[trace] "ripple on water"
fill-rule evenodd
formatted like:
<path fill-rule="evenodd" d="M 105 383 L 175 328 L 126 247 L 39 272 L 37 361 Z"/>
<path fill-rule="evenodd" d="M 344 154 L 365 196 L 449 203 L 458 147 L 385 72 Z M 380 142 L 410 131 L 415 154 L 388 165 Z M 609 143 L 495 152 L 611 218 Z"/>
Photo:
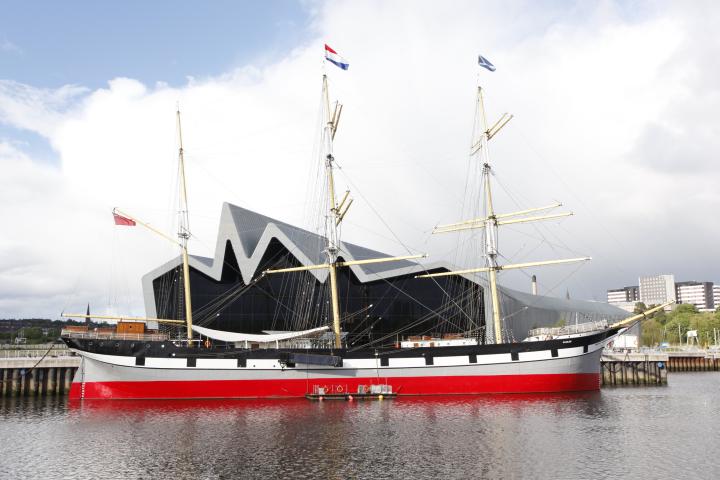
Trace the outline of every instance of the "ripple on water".
<path fill-rule="evenodd" d="M 679 373 L 671 375 L 669 387 L 616 388 L 594 393 L 551 395 L 512 395 L 405 398 L 379 402 L 308 402 L 304 400 L 140 401 L 67 402 L 63 399 L 1 399 L 0 478 L 16 479 L 105 478 L 140 479 L 148 478 L 201 479 L 242 478 L 374 478 L 385 477 L 427 479 L 450 478 L 715 478 L 719 467 L 720 373 Z"/>

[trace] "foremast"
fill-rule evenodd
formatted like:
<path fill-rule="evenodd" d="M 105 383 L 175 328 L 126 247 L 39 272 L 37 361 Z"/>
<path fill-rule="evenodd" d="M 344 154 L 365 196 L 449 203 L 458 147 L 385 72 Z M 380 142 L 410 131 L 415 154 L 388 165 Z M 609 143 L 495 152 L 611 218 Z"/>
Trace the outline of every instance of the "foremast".
<path fill-rule="evenodd" d="M 426 255 L 415 255 L 345 261 L 338 261 L 340 249 L 339 227 L 353 201 L 349 196 L 350 192 L 347 190 L 339 203 L 335 194 L 333 143 L 343 106 L 337 102 L 331 114 L 327 77 L 324 73 L 322 79 L 323 129 L 323 157 L 327 187 L 327 214 L 325 215 L 326 263 L 322 264 L 288 268 L 267 270 L 263 273 L 283 273 L 322 269 L 328 270 L 330 296 L 334 338 L 334 348 L 342 349 L 342 339 L 338 289 L 337 282 L 337 269 L 341 267 L 422 258 Z"/>
<path fill-rule="evenodd" d="M 180 203 L 178 215 L 178 243 L 181 249 L 182 260 L 183 264 L 183 283 L 184 287 L 183 291 L 187 336 L 188 340 L 192 340 L 193 336 L 193 332 L 192 327 L 193 323 L 189 268 L 188 242 L 191 235 L 189 227 L 188 205 L 183 142 L 182 135 L 181 116 L 179 106 L 176 113 L 177 119 L 177 123 L 179 143 L 178 154 L 178 163 L 180 182 Z"/>
<path fill-rule="evenodd" d="M 172 324 L 185 324 L 189 346 L 193 337 L 193 327 L 189 269 L 188 241 L 191 236 L 189 225 L 187 193 L 180 110 L 178 106 L 176 113 L 179 142 L 178 158 L 180 201 L 178 213 L 178 227 L 177 240 L 165 233 L 127 213 L 121 211 L 117 208 L 113 209 L 113 214 L 131 222 L 129 226 L 139 224 L 172 243 L 180 247 L 183 267 L 183 290 L 185 317 L 185 321 L 179 320 L 129 316 L 117 316 L 81 314 L 60 314 L 64 317 L 81 318 L 92 318 L 118 320 L 124 320 L 165 323 Z"/>
<path fill-rule="evenodd" d="M 487 273 L 491 300 L 495 343 L 503 343 L 501 308 L 497 280 L 497 271 L 591 260 L 589 257 L 500 265 L 498 261 L 498 227 L 502 225 L 537 221 L 570 216 L 572 212 L 535 216 L 526 216 L 530 213 L 552 209 L 563 205 L 559 203 L 505 214 L 496 214 L 493 203 L 491 180 L 492 169 L 490 162 L 488 142 L 514 117 L 506 113 L 492 126 L 488 125 L 484 106 L 482 86 L 477 87 L 476 125 L 482 125 L 481 130 L 473 132 L 473 139 L 470 155 L 474 158 L 479 152 L 482 163 L 481 183 L 484 190 L 484 216 L 448 225 L 438 226 L 433 229 L 433 234 L 480 228 L 485 228 L 484 254 L 486 266 L 482 267 L 448 272 L 420 275 L 416 278 L 424 278 L 482 273 Z"/>

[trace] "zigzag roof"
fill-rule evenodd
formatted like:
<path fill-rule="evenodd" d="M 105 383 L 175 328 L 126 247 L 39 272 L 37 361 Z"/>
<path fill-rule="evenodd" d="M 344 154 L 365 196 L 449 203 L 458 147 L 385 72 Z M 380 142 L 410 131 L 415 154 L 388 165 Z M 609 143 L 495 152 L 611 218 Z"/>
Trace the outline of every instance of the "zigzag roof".
<path fill-rule="evenodd" d="M 323 263 L 326 259 L 323 252 L 325 241 L 323 237 L 303 229 L 226 202 L 223 203 L 214 257 L 210 258 L 191 255 L 188 262 L 192 268 L 217 281 L 221 280 L 228 241 L 233 248 L 242 281 L 246 284 L 258 275 L 258 267 L 272 240 L 276 239 L 303 265 Z M 624 311 L 604 303 L 562 299 L 528 294 L 499 286 L 501 293 L 525 305 L 547 310 L 593 312 L 615 317 L 625 315 Z M 365 265 L 354 265 L 349 267 L 360 282 L 364 283 L 431 270 L 452 270 L 455 266 L 443 261 L 430 262 L 422 264 L 407 260 Z M 178 256 L 144 275 L 142 281 L 147 316 L 157 316 L 152 281 L 181 264 L 182 257 Z M 357 260 L 390 256 L 384 253 L 346 242 L 340 242 L 340 256 L 346 260 Z M 329 272 L 325 269 L 309 270 L 321 282 L 325 282 Z M 466 275 L 465 277 L 484 286 L 485 280 L 478 275 Z"/>

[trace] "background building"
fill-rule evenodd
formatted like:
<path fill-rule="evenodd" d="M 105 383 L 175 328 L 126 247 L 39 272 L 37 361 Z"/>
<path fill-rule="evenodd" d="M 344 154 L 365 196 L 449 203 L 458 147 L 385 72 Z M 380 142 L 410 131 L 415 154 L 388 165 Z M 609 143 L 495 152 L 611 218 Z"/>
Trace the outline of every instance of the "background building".
<path fill-rule="evenodd" d="M 676 295 L 678 304 L 692 304 L 700 311 L 715 311 L 715 304 L 713 294 L 714 287 L 713 282 L 684 281 L 686 282 L 676 282 Z"/>
<path fill-rule="evenodd" d="M 647 276 L 639 277 L 639 301 L 649 305 L 657 305 L 671 301 L 676 301 L 676 295 L 674 275 L 665 275 Z"/>
<path fill-rule="evenodd" d="M 263 275 L 264 270 L 322 263 L 326 262 L 324 238 L 308 231 L 227 203 L 223 205 L 214 258 L 190 256 L 193 315 L 195 324 L 228 331 L 258 333 L 268 330 L 301 330 L 331 323 L 326 283 L 328 275 L 326 269 Z M 437 279 L 415 279 L 417 273 L 453 270 L 453 266 L 445 262 L 423 262 L 401 261 L 353 266 L 338 269 L 338 286 L 343 330 L 347 332 L 348 344 L 358 346 L 374 341 L 395 342 L 401 335 L 432 335 L 448 333 L 477 332 L 479 338 L 494 338 L 492 323 L 485 320 L 485 305 L 489 304 L 484 277 L 477 275 L 441 277 Z M 523 340 L 531 328 L 603 319 L 611 322 L 627 317 L 626 312 L 605 303 L 555 298 L 521 292 L 499 286 L 503 329 L 508 339 Z M 181 259 L 177 257 L 144 276 L 143 283 L 146 311 L 149 317 L 183 319 Z M 342 241 L 340 251 L 344 261 L 390 256 Z"/>
<path fill-rule="evenodd" d="M 607 291 L 607 303 L 632 312 L 637 302 L 642 302 L 648 306 L 664 303 L 670 300 L 675 300 L 677 304 L 692 304 L 700 311 L 713 311 L 720 306 L 720 285 L 716 285 L 712 282 L 704 282 L 692 281 L 674 282 L 674 275 L 640 276 L 638 286 L 631 286 Z M 670 310 L 669 306 L 666 310 Z"/>
<path fill-rule="evenodd" d="M 629 312 L 633 312 L 636 304 L 639 300 L 639 286 L 628 286 L 620 289 L 608 290 L 607 293 L 607 302 Z"/>

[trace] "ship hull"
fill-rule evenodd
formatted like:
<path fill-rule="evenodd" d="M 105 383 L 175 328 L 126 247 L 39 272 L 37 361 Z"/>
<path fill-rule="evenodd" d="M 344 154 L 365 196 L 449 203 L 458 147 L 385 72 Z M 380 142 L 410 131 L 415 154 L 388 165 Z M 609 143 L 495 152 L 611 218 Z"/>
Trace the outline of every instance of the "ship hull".
<path fill-rule="evenodd" d="M 244 357 L 226 353 L 226 358 L 197 358 L 191 361 L 181 357 L 144 357 L 140 363 L 137 356 L 119 355 L 75 349 L 83 358 L 72 385 L 70 395 L 74 399 L 287 398 L 302 397 L 320 388 L 333 393 L 355 393 L 360 388 L 375 384 L 388 384 L 398 396 L 507 393 L 540 393 L 597 390 L 600 386 L 600 357 L 603 347 L 615 335 L 612 330 L 588 337 L 562 341 L 538 342 L 453 348 L 440 347 L 407 351 L 399 350 L 389 352 L 383 362 L 381 352 L 339 356 L 341 363 L 335 366 L 286 363 L 279 351 L 244 352 Z"/>

